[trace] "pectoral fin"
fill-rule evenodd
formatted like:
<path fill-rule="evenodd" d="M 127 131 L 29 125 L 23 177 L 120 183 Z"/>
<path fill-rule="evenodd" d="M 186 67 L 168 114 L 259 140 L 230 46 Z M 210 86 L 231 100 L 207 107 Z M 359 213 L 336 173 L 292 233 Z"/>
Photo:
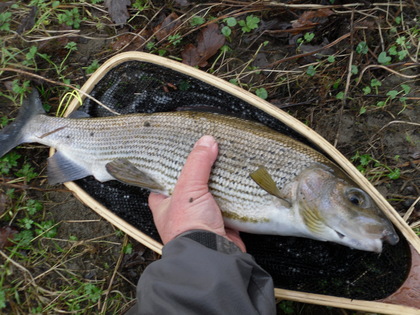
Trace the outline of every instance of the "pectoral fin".
<path fill-rule="evenodd" d="M 250 174 L 251 177 L 259 186 L 270 194 L 277 197 L 282 200 L 285 204 L 284 205 L 288 207 L 291 207 L 290 203 L 287 201 L 285 196 L 281 193 L 273 179 L 266 168 L 264 166 L 260 166 L 257 170 Z"/>
<path fill-rule="evenodd" d="M 302 209 L 301 211 L 304 223 L 308 228 L 311 231 L 315 233 L 321 233 L 325 226 L 319 212 L 315 210 L 311 209 Z"/>
<path fill-rule="evenodd" d="M 152 190 L 153 191 L 164 191 L 164 188 L 158 183 L 154 179 L 144 172 L 140 170 L 132 163 L 126 159 L 117 159 L 106 164 L 106 170 L 114 177 L 118 180 L 129 185 L 136 186 Z"/>

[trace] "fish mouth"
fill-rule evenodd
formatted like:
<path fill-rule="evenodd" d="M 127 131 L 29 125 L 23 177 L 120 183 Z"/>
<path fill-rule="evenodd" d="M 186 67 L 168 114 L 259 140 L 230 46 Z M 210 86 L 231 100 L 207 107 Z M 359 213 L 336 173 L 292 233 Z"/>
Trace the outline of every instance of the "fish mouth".
<path fill-rule="evenodd" d="M 396 245 L 399 241 L 399 236 L 394 232 L 386 232 L 381 239 L 387 242 L 392 245 Z"/>
<path fill-rule="evenodd" d="M 383 245 L 382 238 L 374 238 L 374 239 L 366 237 L 367 238 L 356 238 L 348 236 L 339 231 L 335 229 L 332 230 L 338 235 L 339 239 L 340 240 L 334 241 L 342 245 L 349 247 L 353 249 L 373 252 L 377 253 L 381 253 L 383 248 Z"/>

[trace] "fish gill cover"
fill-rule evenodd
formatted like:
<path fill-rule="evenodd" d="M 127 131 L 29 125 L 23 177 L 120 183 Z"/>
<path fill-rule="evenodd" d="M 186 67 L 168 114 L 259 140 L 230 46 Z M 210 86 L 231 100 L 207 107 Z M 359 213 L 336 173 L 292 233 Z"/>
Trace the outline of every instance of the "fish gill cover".
<path fill-rule="evenodd" d="M 384 298 L 396 291 L 406 279 L 410 265 L 410 251 L 406 241 L 403 237 L 395 247 L 385 243 L 381 254 L 351 249 L 337 244 L 302 238 L 265 235 L 254 235 L 241 233 L 248 252 L 253 255 L 258 263 L 272 275 L 276 287 L 286 289 L 365 300 L 374 300 Z M 307 143 L 301 136 L 274 118 L 242 100 L 199 80 L 158 65 L 137 61 L 128 61 L 113 68 L 99 81 L 90 94 L 114 110 L 122 114 L 141 112 L 156 112 L 173 111 L 187 106 L 193 110 L 209 109 L 229 113 L 260 122 L 278 131 Z M 147 203 L 148 191 L 143 189 L 130 186 L 114 181 L 101 183 L 90 177 L 76 181 L 78 185 L 104 206 L 127 222 L 154 239 L 160 241 L 152 216 Z M 81 109 L 94 117 L 108 116 L 113 114 L 86 98 Z"/>

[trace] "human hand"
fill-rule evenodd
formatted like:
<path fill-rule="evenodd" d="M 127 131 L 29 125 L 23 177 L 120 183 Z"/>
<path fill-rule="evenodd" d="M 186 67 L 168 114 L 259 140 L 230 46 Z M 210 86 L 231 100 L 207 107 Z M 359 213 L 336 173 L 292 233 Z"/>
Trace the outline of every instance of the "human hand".
<path fill-rule="evenodd" d="M 240 237 L 238 231 L 233 230 L 225 227 L 221 211 L 214 198 L 209 191 L 208 184 L 211 169 L 218 155 L 218 146 L 214 138 L 210 136 L 203 136 L 195 145 L 187 160 L 179 177 L 173 193 L 170 197 L 155 193 L 151 193 L 149 197 L 149 205 L 152 211 L 156 227 L 164 244 L 165 244 L 179 235 L 190 230 L 207 230 L 225 237 L 236 244 L 245 253 L 245 246 Z"/>

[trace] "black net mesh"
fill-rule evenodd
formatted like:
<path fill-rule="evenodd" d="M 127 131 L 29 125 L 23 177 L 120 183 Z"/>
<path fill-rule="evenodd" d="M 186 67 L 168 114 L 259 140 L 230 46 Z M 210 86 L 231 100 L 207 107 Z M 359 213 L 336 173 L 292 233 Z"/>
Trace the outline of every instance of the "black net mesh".
<path fill-rule="evenodd" d="M 263 235 L 254 235 L 242 233 L 248 252 L 253 255 L 258 263 L 272 275 L 276 287 L 281 288 L 357 299 L 372 300 L 384 298 L 396 291 L 407 277 L 411 259 L 408 245 L 404 238 L 394 247 L 384 243 L 384 250 L 380 255 L 373 253 L 351 249 L 343 246 L 327 242 L 320 242 L 304 238 Z M 202 110 L 206 108 L 229 113 L 261 122 L 274 129 L 305 142 L 307 141 L 277 120 L 244 101 L 199 80 L 158 65 L 137 61 L 130 61 L 113 68 L 94 88 L 91 95 L 119 113 L 125 114 L 139 112 L 156 112 L 171 111 L 183 108 Z M 160 241 L 147 204 L 148 191 L 125 185 L 115 181 L 101 183 L 89 177 L 76 182 L 100 203 L 129 223 L 156 240 Z M 87 98 L 81 109 L 92 116 L 107 116 L 112 114 Z"/>

